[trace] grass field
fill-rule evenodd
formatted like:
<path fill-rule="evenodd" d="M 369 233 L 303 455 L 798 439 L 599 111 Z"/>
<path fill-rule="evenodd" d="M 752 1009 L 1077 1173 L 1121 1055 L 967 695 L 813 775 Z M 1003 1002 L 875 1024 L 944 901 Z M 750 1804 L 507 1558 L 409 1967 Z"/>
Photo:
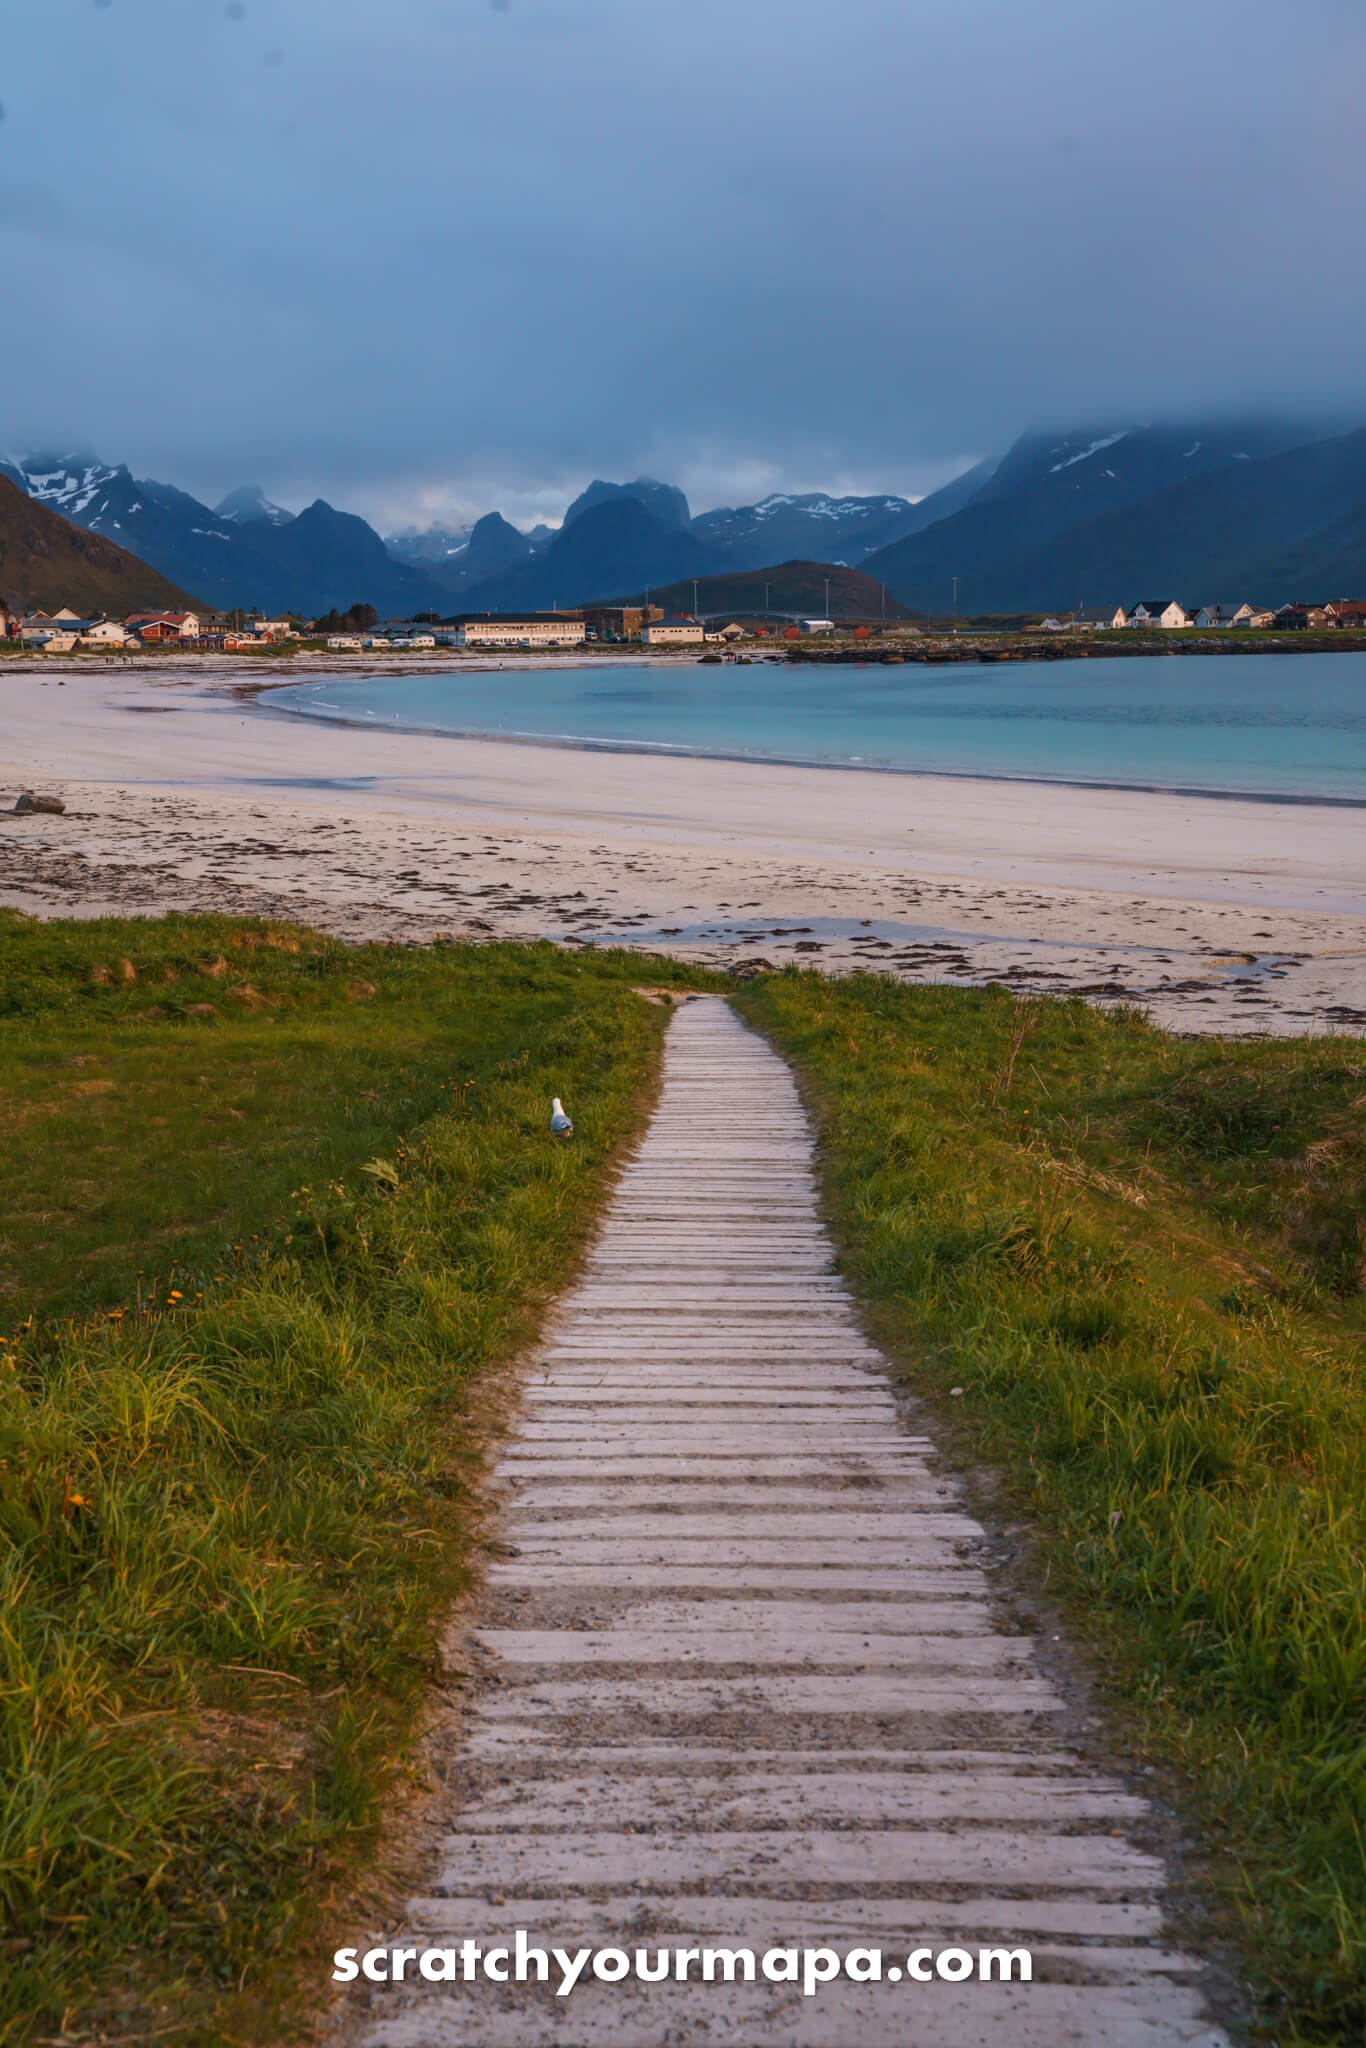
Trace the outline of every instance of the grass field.
<path fill-rule="evenodd" d="M 698 978 L 660 963 L 535 947 L 347 949 L 299 929 L 210 919 L 38 925 L 0 914 L 0 1699 L 0 2041 L 288 2041 L 299 1960 L 347 1911 L 431 1679 L 441 1619 L 476 1561 L 478 1447 L 498 1408 L 496 1375 L 568 1273 L 648 1095 L 665 1018 L 631 984 Z M 937 1409 L 964 1465 L 989 1464 L 1033 1534 L 1032 1569 L 1087 1643 L 1136 1749 L 1166 1769 L 1280 2044 L 1356 2040 L 1366 2011 L 1366 1592 L 1363 1577 L 1366 1292 L 1366 1047 L 1360 1041 L 1184 1042 L 1083 1005 L 789 972 L 750 983 L 738 1000 L 797 1066 L 822 1134 L 830 1215 L 877 1332 Z M 576 1115 L 571 1147 L 547 1137 L 551 1092 Z"/>
<path fill-rule="evenodd" d="M 487 1373 L 525 1338 L 590 1229 L 613 1155 L 639 1122 L 666 1015 L 630 990 L 640 962 L 533 948 L 348 950 L 304 932 L 211 919 L 40 926 L 0 918 L 0 1109 L 6 1164 L 0 1212 L 0 1686 L 0 2041 L 286 2040 L 290 1968 L 363 1862 L 431 1675 L 440 1620 L 471 1568 L 470 1478 L 496 1406 Z M 547 1133 L 551 1092 L 571 1105 L 577 1134 L 566 1147 Z M 270 2022 L 250 2002 L 258 1985 L 271 1987 Z"/>
<path fill-rule="evenodd" d="M 796 1063 L 822 1134 L 831 1217 L 875 1327 L 915 1386 L 934 1401 L 966 1461 L 991 1464 L 1034 1532 L 1035 1557 L 1130 1717 L 1137 1748 L 1178 1771 L 1204 1863 L 1264 1997 L 1274 2042 L 1354 2042 L 1366 2033 L 1366 1052 L 1362 1040 L 1236 1043 L 1168 1039 L 1135 1018 L 1098 1015 L 1079 1002 L 1018 1002 L 1005 993 L 912 989 L 867 975 L 840 982 L 792 972 L 752 983 L 741 1005 Z"/>

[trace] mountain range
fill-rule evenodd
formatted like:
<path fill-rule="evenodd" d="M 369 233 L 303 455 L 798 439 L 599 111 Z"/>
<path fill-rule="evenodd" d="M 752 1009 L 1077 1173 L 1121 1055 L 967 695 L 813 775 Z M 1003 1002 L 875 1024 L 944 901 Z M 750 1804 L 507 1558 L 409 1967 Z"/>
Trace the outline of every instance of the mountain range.
<path fill-rule="evenodd" d="M 204 605 L 275 612 L 289 607 L 309 615 L 361 599 L 394 614 L 445 604 L 443 591 L 425 571 L 394 559 L 365 520 L 336 510 L 320 498 L 296 517 L 269 503 L 258 490 L 238 490 L 213 509 L 172 485 L 134 477 L 125 465 L 106 465 L 87 455 L 39 455 L 0 462 L 0 474 L 52 511 L 134 553 Z"/>
<path fill-rule="evenodd" d="M 213 508 L 176 487 L 84 453 L 39 452 L 0 460 L 0 474 L 53 512 L 135 554 L 209 606 L 313 614 L 366 601 L 387 615 L 548 606 L 610 598 L 638 584 L 738 571 L 793 556 L 853 561 L 886 539 L 915 530 L 924 508 L 895 497 L 773 496 L 754 506 L 721 509 L 695 518 L 681 489 L 646 477 L 622 484 L 595 479 L 568 508 L 562 526 L 522 532 L 494 511 L 467 529 L 438 527 L 385 540 L 366 522 L 319 499 L 296 516 L 269 501 L 257 486 L 241 486 Z"/>
<path fill-rule="evenodd" d="M 561 527 L 522 531 L 495 511 L 468 527 L 435 527 L 383 539 L 366 521 L 318 499 L 296 516 L 245 485 L 211 508 L 179 489 L 85 455 L 41 453 L 0 462 L 0 474 L 46 509 L 132 553 L 201 604 L 314 614 L 364 601 L 387 615 L 560 608 L 792 564 L 856 568 L 912 612 L 946 614 L 956 598 L 960 614 L 1012 613 L 1136 601 L 1147 590 L 1195 603 L 1248 599 L 1260 604 L 1366 590 L 1366 430 L 1262 419 L 1156 425 L 1111 420 L 1061 434 L 1030 433 L 918 503 L 894 495 L 772 494 L 755 504 L 693 513 L 681 489 L 656 479 L 594 480 L 568 508 Z"/>

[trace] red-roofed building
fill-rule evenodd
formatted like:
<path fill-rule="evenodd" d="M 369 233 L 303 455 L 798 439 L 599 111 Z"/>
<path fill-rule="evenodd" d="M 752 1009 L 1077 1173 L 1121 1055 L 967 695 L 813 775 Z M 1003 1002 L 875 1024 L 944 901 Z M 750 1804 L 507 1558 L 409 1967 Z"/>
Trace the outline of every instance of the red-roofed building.
<path fill-rule="evenodd" d="M 189 612 L 136 613 L 124 622 L 145 645 L 200 639 L 202 631 L 201 621 L 197 614 Z"/>

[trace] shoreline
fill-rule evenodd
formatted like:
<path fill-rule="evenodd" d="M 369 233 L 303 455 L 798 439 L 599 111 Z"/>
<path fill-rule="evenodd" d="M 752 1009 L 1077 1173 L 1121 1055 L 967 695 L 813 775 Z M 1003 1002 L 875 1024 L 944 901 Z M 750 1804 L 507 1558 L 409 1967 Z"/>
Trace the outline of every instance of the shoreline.
<path fill-rule="evenodd" d="M 329 714 L 283 706 L 267 714 L 315 724 L 331 725 L 362 732 L 376 730 L 413 737 L 543 747 L 566 752 L 620 754 L 786 768 L 941 779 L 971 783 L 999 783 L 1089 791 L 1165 795 L 1189 799 L 1366 810 L 1366 798 L 1311 792 L 1265 791 L 1232 787 L 1034 773 L 1000 769 L 930 768 L 861 759 L 755 752 L 664 741 L 629 740 L 470 727 L 435 726 L 392 720 L 377 728 L 362 718 L 336 711 Z M 270 684 L 251 694 L 259 709 L 266 710 L 268 697 L 291 686 Z"/>
<path fill-rule="evenodd" d="M 1019 628 L 951 628 L 908 621 L 899 632 L 894 621 L 875 626 L 865 642 L 847 635 L 749 640 L 743 646 L 751 665 L 1011 665 L 1098 659 L 1145 659 L 1366 653 L 1366 629 L 1326 629 L 1310 632 L 1263 629 L 1159 629 L 1052 635 Z M 455 664 L 474 669 L 629 660 L 649 663 L 692 665 L 704 659 L 696 645 L 684 648 L 604 641 L 566 647 L 501 650 L 495 662 L 486 650 L 474 652 L 453 647 L 396 652 L 335 650 L 302 642 L 294 651 L 253 655 L 215 650 L 142 649 L 45 656 L 0 648 L 0 672 L 87 672 L 99 665 L 154 672 L 176 662 L 189 663 L 201 675 L 236 664 L 248 673 L 273 661 L 287 669 L 343 663 L 348 674 L 420 673 Z"/>
<path fill-rule="evenodd" d="M 1366 879 L 1354 806 L 1274 803 L 1033 782 L 757 762 L 443 735 L 442 744 L 373 721 L 340 723 L 267 709 L 272 690 L 238 666 L 212 677 L 101 668 L 67 676 L 10 674 L 0 691 L 0 790 L 27 786 L 64 797 L 66 815 L 0 816 L 0 902 L 43 917 L 215 910 L 308 922 L 348 939 L 513 939 L 632 946 L 737 971 L 790 964 L 1139 1004 L 1175 1031 L 1280 1032 L 1366 1030 Z"/>

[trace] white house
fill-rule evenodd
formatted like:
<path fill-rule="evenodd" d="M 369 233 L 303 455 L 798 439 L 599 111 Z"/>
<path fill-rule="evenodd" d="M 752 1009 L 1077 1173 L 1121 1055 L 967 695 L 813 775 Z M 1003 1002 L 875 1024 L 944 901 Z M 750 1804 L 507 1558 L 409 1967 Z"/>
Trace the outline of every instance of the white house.
<path fill-rule="evenodd" d="M 835 622 L 827 618 L 806 618 L 799 621 L 802 634 L 809 635 L 829 634 L 835 632 Z"/>
<path fill-rule="evenodd" d="M 89 623 L 80 630 L 80 644 L 84 647 L 121 647 L 127 644 L 131 637 L 126 627 L 119 621 L 102 617 Z"/>
<path fill-rule="evenodd" d="M 644 623 L 642 630 L 643 644 L 651 646 L 671 646 L 703 644 L 706 632 L 700 622 L 685 615 L 674 614 Z"/>
<path fill-rule="evenodd" d="M 586 629 L 583 619 L 561 614 L 514 616 L 494 615 L 458 621 L 456 631 L 457 645 L 467 648 L 552 648 L 584 644 Z"/>
<path fill-rule="evenodd" d="M 1115 607 L 1083 608 L 1071 615 L 1065 630 L 1076 631 L 1121 630 L 1127 625 L 1127 616 L 1122 606 Z"/>
<path fill-rule="evenodd" d="M 1102 607 L 1097 609 L 1085 608 L 1067 615 L 1057 623 L 1057 629 L 1066 633 L 1086 633 L 1107 630 L 1121 630 L 1128 622 L 1124 607 Z M 1048 627 L 1049 621 L 1044 621 L 1044 628 Z"/>
<path fill-rule="evenodd" d="M 1191 623 L 1190 617 L 1184 608 L 1175 600 L 1149 600 L 1137 603 L 1127 615 L 1127 625 L 1136 628 L 1155 628 L 1170 629 L 1187 628 Z"/>
<path fill-rule="evenodd" d="M 1217 604 L 1200 607 L 1192 616 L 1191 623 L 1198 628 L 1222 628 L 1246 626 L 1255 614 L 1252 606 L 1245 602 L 1237 605 L 1227 604 Z"/>

